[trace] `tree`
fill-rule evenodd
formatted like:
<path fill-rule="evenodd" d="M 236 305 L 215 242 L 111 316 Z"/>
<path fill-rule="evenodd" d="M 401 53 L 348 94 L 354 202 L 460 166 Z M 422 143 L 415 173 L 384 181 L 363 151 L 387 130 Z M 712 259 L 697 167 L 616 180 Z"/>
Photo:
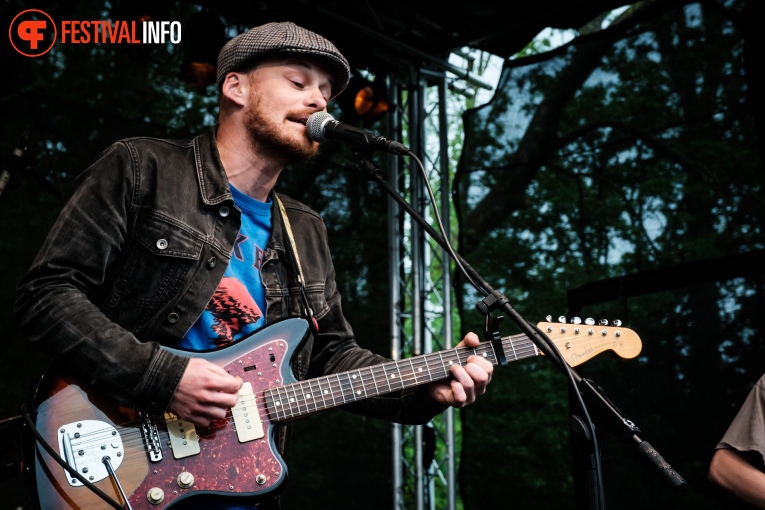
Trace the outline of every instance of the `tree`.
<path fill-rule="evenodd" d="M 592 281 L 761 249 L 763 176 L 752 115 L 744 99 L 749 80 L 745 72 L 742 27 L 733 22 L 745 4 L 647 2 L 631 7 L 616 24 L 601 33 L 584 36 L 551 55 L 507 62 L 498 93 L 490 104 L 467 115 L 465 148 L 455 186 L 461 204 L 460 245 L 467 258 L 529 318 L 560 314 L 567 306 L 566 291 Z M 613 387 L 616 402 L 628 402 L 650 431 L 683 430 L 682 438 L 652 441 L 668 448 L 664 455 L 677 460 L 694 488 L 681 499 L 658 488 L 641 499 L 632 491 L 638 486 L 659 486 L 661 482 L 651 473 L 637 475 L 625 449 L 604 463 L 624 478 L 609 476 L 605 494 L 621 508 L 640 508 L 650 501 L 683 502 L 697 508 L 712 508 L 705 484 L 706 463 L 729 415 L 711 421 L 704 418 L 707 407 L 730 410 L 729 392 L 739 395 L 747 388 L 727 352 L 762 351 L 757 280 L 734 280 L 664 291 L 645 298 L 628 297 L 582 310 L 598 317 L 620 318 L 645 338 L 640 359 L 626 363 L 602 356 L 580 370 Z M 511 476 L 503 469 L 463 481 L 467 509 L 502 502 L 508 493 L 521 494 L 513 508 L 532 508 L 553 500 L 572 503 L 566 439 L 567 396 L 563 379 L 536 361 L 514 369 L 512 377 L 497 376 L 489 399 L 469 411 L 466 424 L 464 470 L 471 473 L 482 465 L 523 466 Z M 743 377 L 754 383 L 764 367 L 760 362 Z M 505 424 L 501 437 L 478 424 Z M 712 370 L 728 380 L 710 379 Z M 708 427 L 689 426 L 704 420 Z"/>

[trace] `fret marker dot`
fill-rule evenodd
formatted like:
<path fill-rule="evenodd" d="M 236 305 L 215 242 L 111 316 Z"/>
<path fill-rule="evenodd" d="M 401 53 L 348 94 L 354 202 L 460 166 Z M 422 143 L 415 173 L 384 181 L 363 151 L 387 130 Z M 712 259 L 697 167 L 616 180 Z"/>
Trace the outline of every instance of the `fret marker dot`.
<path fill-rule="evenodd" d="M 449 365 L 453 365 L 453 361 L 450 360 L 449 363 Z"/>
<path fill-rule="evenodd" d="M 275 404 L 277 406 L 281 405 L 281 402 L 280 401 L 276 401 Z"/>
<path fill-rule="evenodd" d="M 324 394 L 328 394 L 330 392 L 328 390 L 324 390 Z"/>
<path fill-rule="evenodd" d="M 424 371 L 423 370 L 421 366 L 418 370 L 420 372 Z"/>
<path fill-rule="evenodd" d="M 483 353 L 482 355 L 485 359 L 487 357 L 487 353 Z"/>
<path fill-rule="evenodd" d="M 354 374 L 352 377 L 354 379 L 358 378 L 356 377 L 358 376 Z"/>
<path fill-rule="evenodd" d="M 361 390 L 357 390 L 356 394 L 357 393 L 359 395 L 361 395 Z"/>
<path fill-rule="evenodd" d="M 289 400 L 290 402 L 294 402 L 296 400 L 294 398 L 290 398 Z"/>
<path fill-rule="evenodd" d="M 395 378 L 396 376 L 396 374 L 391 374 L 390 376 L 391 378 Z"/>
<path fill-rule="evenodd" d="M 307 394 L 306 397 L 307 398 L 309 399 L 313 397 L 312 396 L 311 394 Z"/>

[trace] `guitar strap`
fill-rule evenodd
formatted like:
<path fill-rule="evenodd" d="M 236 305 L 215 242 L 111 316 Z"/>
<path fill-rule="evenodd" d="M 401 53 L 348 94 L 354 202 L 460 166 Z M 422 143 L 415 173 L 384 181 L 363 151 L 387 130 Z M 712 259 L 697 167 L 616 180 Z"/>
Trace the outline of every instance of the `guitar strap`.
<path fill-rule="evenodd" d="M 274 194 L 282 217 L 284 230 L 288 239 L 287 248 L 297 282 L 304 308 L 303 314 L 309 319 L 309 323 L 313 333 L 318 333 L 319 327 L 318 323 L 314 316 L 314 313 L 308 301 L 305 289 L 305 282 L 296 245 L 290 223 L 284 206 L 278 194 Z"/>

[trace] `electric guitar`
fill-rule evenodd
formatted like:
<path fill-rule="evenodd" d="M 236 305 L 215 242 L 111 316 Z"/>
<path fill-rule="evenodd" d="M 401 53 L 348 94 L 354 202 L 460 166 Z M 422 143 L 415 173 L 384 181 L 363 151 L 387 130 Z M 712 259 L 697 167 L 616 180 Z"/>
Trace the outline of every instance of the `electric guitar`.
<path fill-rule="evenodd" d="M 35 399 L 35 426 L 44 439 L 70 467 L 117 503 L 113 506 L 134 509 L 165 509 L 186 498 L 228 498 L 230 502 L 250 503 L 274 496 L 287 477 L 287 468 L 275 445 L 274 425 L 326 409 L 447 378 L 451 364 L 465 365 L 469 356 L 478 355 L 498 365 L 542 354 L 524 334 L 483 342 L 476 348 L 455 348 L 298 382 L 291 373 L 291 361 L 310 331 L 307 321 L 295 318 L 278 321 L 223 349 L 195 353 L 168 348 L 176 354 L 201 357 L 219 365 L 244 381 L 237 404 L 231 409 L 227 419 L 214 421 L 207 429 L 196 429 L 191 423 L 169 413 L 153 415 L 123 407 L 99 395 L 96 389 L 62 373 L 47 372 L 40 382 Z M 538 327 L 545 331 L 571 366 L 576 366 L 610 349 L 623 358 L 636 357 L 643 347 L 638 336 L 628 328 L 541 322 Z M 110 508 L 109 504 L 53 459 L 39 444 L 34 455 L 34 494 L 44 510 Z"/>

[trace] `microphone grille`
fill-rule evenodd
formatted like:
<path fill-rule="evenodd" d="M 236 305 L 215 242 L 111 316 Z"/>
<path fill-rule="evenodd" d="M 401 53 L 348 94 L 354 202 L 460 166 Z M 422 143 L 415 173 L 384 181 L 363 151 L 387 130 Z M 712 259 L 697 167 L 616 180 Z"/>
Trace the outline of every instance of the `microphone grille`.
<path fill-rule="evenodd" d="M 324 136 L 323 129 L 326 122 L 335 119 L 328 112 L 316 112 L 310 115 L 306 123 L 309 138 L 314 141 L 319 142 L 325 141 L 327 138 Z"/>

